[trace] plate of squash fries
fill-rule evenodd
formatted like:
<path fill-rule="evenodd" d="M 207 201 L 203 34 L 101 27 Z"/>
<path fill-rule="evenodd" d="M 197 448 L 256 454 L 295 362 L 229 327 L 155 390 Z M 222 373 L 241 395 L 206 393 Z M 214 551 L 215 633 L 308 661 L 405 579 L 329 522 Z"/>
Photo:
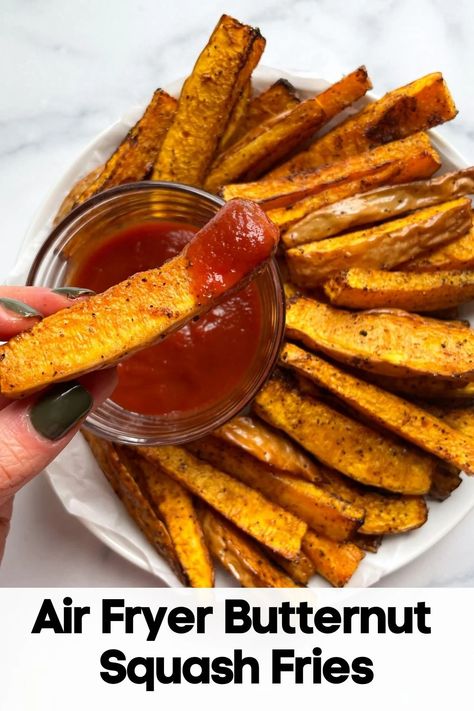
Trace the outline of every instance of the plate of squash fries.
<path fill-rule="evenodd" d="M 123 183 L 151 179 L 196 185 L 227 200 L 241 196 L 256 201 L 281 230 L 279 260 L 286 293 L 286 337 L 277 368 L 257 395 L 249 412 L 228 422 L 210 436 L 183 446 L 127 447 L 100 440 L 84 430 L 47 472 L 64 505 L 118 553 L 160 577 L 167 585 L 271 587 L 369 585 L 421 554 L 455 526 L 474 504 L 474 488 L 468 477 L 474 473 L 474 334 L 468 319 L 474 294 L 474 233 L 470 195 L 474 192 L 474 170 L 431 129 L 456 117 L 457 109 L 441 72 L 435 72 L 374 98 L 368 69 L 356 67 L 334 82 L 257 67 L 266 43 L 260 31 L 225 15 L 219 21 L 190 74 L 167 91 L 158 88 L 146 107 L 106 131 L 83 153 L 51 195 L 27 236 L 23 260 L 54 222 L 96 193 Z"/>

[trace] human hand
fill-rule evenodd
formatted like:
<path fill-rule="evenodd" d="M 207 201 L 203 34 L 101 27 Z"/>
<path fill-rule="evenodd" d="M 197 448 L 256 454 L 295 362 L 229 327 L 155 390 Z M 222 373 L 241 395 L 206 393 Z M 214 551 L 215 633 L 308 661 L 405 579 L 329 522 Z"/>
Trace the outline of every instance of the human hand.
<path fill-rule="evenodd" d="M 90 374 L 73 381 L 58 384 L 25 399 L 13 401 L 0 395 L 0 562 L 3 555 L 6 537 L 8 533 L 15 493 L 58 455 L 73 437 L 87 415 L 111 394 L 116 384 L 116 370 L 107 370 Z M 30 328 L 42 318 L 62 308 L 70 306 L 74 299 L 87 297 L 91 292 L 79 289 L 55 290 L 32 287 L 12 287 L 0 286 L 0 341 L 6 341 L 21 332 Z"/>

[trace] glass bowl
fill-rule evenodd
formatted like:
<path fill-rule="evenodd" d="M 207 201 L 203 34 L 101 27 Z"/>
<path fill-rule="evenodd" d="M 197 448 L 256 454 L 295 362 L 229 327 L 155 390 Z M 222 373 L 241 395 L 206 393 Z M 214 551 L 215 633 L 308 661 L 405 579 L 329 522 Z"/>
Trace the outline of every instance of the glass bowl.
<path fill-rule="evenodd" d="M 119 231 L 145 221 L 167 221 L 200 228 L 221 208 L 225 201 L 200 189 L 174 183 L 146 181 L 119 186 L 95 196 L 71 212 L 60 224 L 55 227 L 38 252 L 29 271 L 27 284 L 53 288 L 68 285 L 75 269 L 85 255 L 90 253 L 91 240 L 98 246 L 110 239 Z M 144 415 L 130 411 L 109 399 L 87 418 L 85 427 L 100 437 L 132 445 L 178 444 L 202 437 L 245 409 L 262 386 L 274 367 L 280 349 L 284 331 L 284 295 L 276 260 L 272 260 L 255 279 L 260 300 L 262 317 L 255 357 L 246 375 L 231 392 L 223 395 L 221 399 L 201 409 L 172 415 Z"/>

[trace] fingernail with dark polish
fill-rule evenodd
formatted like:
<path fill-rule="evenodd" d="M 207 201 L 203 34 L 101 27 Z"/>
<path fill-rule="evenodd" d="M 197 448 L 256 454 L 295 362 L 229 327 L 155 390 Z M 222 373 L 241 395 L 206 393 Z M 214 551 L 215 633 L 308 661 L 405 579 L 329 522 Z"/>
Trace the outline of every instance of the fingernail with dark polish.
<path fill-rule="evenodd" d="M 64 296 L 70 299 L 75 299 L 80 297 L 93 295 L 97 293 L 92 290 L 86 288 L 74 287 L 70 287 L 67 286 L 63 287 L 59 287 L 51 290 L 53 293 Z"/>
<path fill-rule="evenodd" d="M 15 314 L 15 315 L 27 318 L 43 318 L 43 315 L 38 311 L 24 302 L 14 299 L 6 297 L 0 297 L 0 306 L 2 306 L 7 310 Z"/>
<path fill-rule="evenodd" d="M 46 439 L 57 440 L 62 437 L 72 428 L 91 410 L 93 399 L 87 389 L 77 382 L 70 381 L 65 383 L 60 383 L 50 388 L 33 406 L 30 412 L 30 420 L 35 430 Z"/>

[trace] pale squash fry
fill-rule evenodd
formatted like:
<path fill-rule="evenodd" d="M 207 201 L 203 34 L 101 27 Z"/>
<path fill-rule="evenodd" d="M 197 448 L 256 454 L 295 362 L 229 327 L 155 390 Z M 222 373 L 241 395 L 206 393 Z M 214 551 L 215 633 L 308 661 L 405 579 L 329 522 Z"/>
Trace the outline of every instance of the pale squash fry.
<path fill-rule="evenodd" d="M 365 68 L 361 67 L 316 96 L 301 102 L 291 109 L 270 119 L 263 124 L 254 128 L 239 141 L 216 159 L 205 182 L 205 188 L 211 192 L 216 192 L 226 184 L 239 179 L 251 180 L 260 176 L 279 160 L 286 156 L 345 108 L 364 95 L 372 87 Z"/>
<path fill-rule="evenodd" d="M 424 375 L 445 378 L 472 380 L 474 376 L 474 331 L 456 322 L 447 322 L 395 310 L 360 312 L 345 311 L 306 297 L 292 297 L 287 304 L 286 328 L 287 336 L 344 363 L 377 374 L 398 376 L 403 375 L 410 377 Z"/>
<path fill-rule="evenodd" d="M 348 197 L 337 202 L 323 206 L 311 213 L 295 224 L 283 236 L 284 245 L 288 248 L 314 241 L 320 241 L 363 225 L 369 225 L 397 217 L 412 211 L 454 199 L 474 192 L 474 166 L 428 180 L 411 182 L 398 185 L 391 184 Z"/>
<path fill-rule="evenodd" d="M 364 522 L 357 533 L 363 535 L 377 536 L 399 534 L 418 528 L 426 522 L 428 515 L 427 506 L 422 496 L 406 496 L 368 489 L 335 471 L 327 471 L 326 485 L 331 492 L 347 501 L 364 508 L 365 512 Z"/>
<path fill-rule="evenodd" d="M 0 348 L 0 391 L 10 397 L 20 397 L 55 382 L 69 379 L 90 371 L 110 366 L 122 358 L 157 341 L 195 316 L 209 309 L 223 294 L 252 276 L 270 257 L 276 246 L 278 230 L 255 205 L 234 201 L 223 207 L 195 236 L 178 256 L 165 262 L 161 268 L 138 273 L 118 285 L 47 317 Z M 225 250 L 238 250 L 239 259 L 234 259 L 230 270 L 224 263 L 209 262 L 208 253 L 218 254 L 225 234 Z M 210 272 L 214 275 L 210 282 L 205 282 Z M 221 279 L 215 278 L 221 269 Z"/>
<path fill-rule="evenodd" d="M 331 407 L 325 402 L 301 393 L 281 376 L 274 376 L 257 395 L 255 405 L 256 412 L 271 424 L 283 430 L 327 466 L 334 468 L 362 483 L 398 492 L 414 494 L 425 493 L 429 490 L 433 465 L 432 460 L 388 434 L 378 432 Z M 286 356 L 288 345 L 283 352 L 283 364 L 288 365 Z"/>
<path fill-rule="evenodd" d="M 270 561 L 259 546 L 235 527 L 208 507 L 202 506 L 199 510 L 200 517 L 206 541 L 213 555 L 230 574 L 234 576 L 243 587 L 260 587 L 283 588 L 296 587 L 295 582 Z"/>
<path fill-rule="evenodd" d="M 141 117 L 106 163 L 102 170 L 92 183 L 88 184 L 76 200 L 74 206 L 80 204 L 97 193 L 120 184 L 142 180 L 151 169 L 170 126 L 176 111 L 177 103 L 176 99 L 162 90 L 158 89 Z"/>
<path fill-rule="evenodd" d="M 309 530 L 303 539 L 302 548 L 304 552 L 314 565 L 316 572 L 326 579 L 329 583 L 335 587 L 343 587 L 350 579 L 357 569 L 364 556 L 364 552 L 352 542 L 340 543 L 332 541 Z"/>
<path fill-rule="evenodd" d="M 148 501 L 131 473 L 112 443 L 99 439 L 86 430 L 82 430 L 82 434 L 89 446 L 100 468 L 124 506 L 127 512 L 160 555 L 164 557 L 183 584 L 188 585 L 189 581 L 187 575 L 178 558 L 170 536 L 164 524 L 158 517 Z"/>
<path fill-rule="evenodd" d="M 154 167 L 152 176 L 154 180 L 162 180 L 202 186 L 236 101 L 247 83 L 264 49 L 265 41 L 258 30 L 243 24 L 227 15 L 223 15 L 198 59 L 190 76 L 185 81 L 180 95 L 177 112 L 163 143 Z"/>
<path fill-rule="evenodd" d="M 140 452 L 146 459 L 157 464 L 168 474 L 244 531 L 285 558 L 294 559 L 298 555 L 301 545 L 301 540 L 307 528 L 306 524 L 284 509 L 274 504 L 257 492 L 226 473 L 209 465 L 182 447 L 171 446 L 142 447 Z"/>
<path fill-rule="evenodd" d="M 320 475 L 318 466 L 299 447 L 282 433 L 271 428 L 265 423 L 255 416 L 237 416 L 213 432 L 214 436 L 239 447 L 276 469 L 293 474 L 312 482 L 317 482 Z"/>
<path fill-rule="evenodd" d="M 356 267 L 371 269 L 391 269 L 429 249 L 453 240 L 468 232 L 472 225 L 471 204 L 469 198 L 464 197 L 417 211 L 397 220 L 393 220 L 371 227 L 318 242 L 312 242 L 287 250 L 286 258 L 290 276 L 296 285 L 308 288 L 316 286 L 336 272 Z"/>
<path fill-rule="evenodd" d="M 401 141 L 383 146 L 366 153 L 336 162 L 317 170 L 296 175 L 289 178 L 265 178 L 255 182 L 230 184 L 225 186 L 222 191 L 224 199 L 229 200 L 236 197 L 246 197 L 262 204 L 266 211 L 271 210 L 272 219 L 277 218 L 276 223 L 285 228 L 316 208 L 307 196 L 317 200 L 317 194 L 330 189 L 339 189 L 343 184 L 366 180 L 368 189 L 379 184 L 405 182 L 412 179 L 430 177 L 441 165 L 440 157 L 431 144 L 428 135 L 421 133 Z M 287 209 L 291 216 L 286 222 L 274 208 L 290 208 L 294 205 L 293 210 Z M 370 182 L 375 175 L 383 182 Z M 294 203 L 307 199 L 303 206 Z M 337 199 L 347 196 L 338 194 Z"/>
<path fill-rule="evenodd" d="M 418 312 L 430 312 L 466 303 L 474 298 L 474 271 L 446 271 L 419 273 L 415 272 L 390 272 L 373 269 L 353 268 L 330 277 L 324 284 L 324 291 L 332 304 L 353 309 L 367 309 L 392 308 Z"/>
<path fill-rule="evenodd" d="M 456 116 L 457 110 L 441 73 L 437 72 L 423 77 L 407 85 L 394 90 L 363 108 L 360 112 L 348 118 L 324 136 L 318 139 L 307 149 L 272 171 L 272 176 L 282 176 L 305 170 L 313 170 L 319 166 L 358 154 L 380 145 L 403 138 L 419 131 L 423 131 L 450 120 Z"/>
<path fill-rule="evenodd" d="M 360 412 L 371 420 L 430 453 L 470 474 L 474 474 L 474 438 L 455 429 L 447 423 L 412 403 L 404 400 L 375 386 L 342 371 L 330 363 L 291 344 L 286 344 L 281 355 L 281 362 L 288 367 L 305 375 L 344 401 L 354 410 Z"/>
<path fill-rule="evenodd" d="M 185 572 L 191 587 L 214 587 L 214 571 L 204 539 L 203 534 L 191 496 L 188 491 L 172 478 L 167 476 L 159 467 L 138 456 L 139 450 L 119 448 L 120 453 L 124 455 L 126 462 L 128 457 L 132 467 L 138 467 L 140 472 L 142 489 L 148 500 L 165 524 L 170 536 L 178 558 Z"/>
<path fill-rule="evenodd" d="M 474 268 L 474 226 L 467 233 L 456 240 L 448 243 L 440 247 L 400 265 L 400 269 L 405 271 L 430 272 L 441 270 L 466 270 Z"/>
<path fill-rule="evenodd" d="M 356 507 L 348 507 L 337 498 L 331 496 L 319 486 L 273 470 L 247 453 L 228 444 L 209 437 L 189 444 L 187 448 L 200 458 L 205 460 L 214 466 L 218 466 L 250 487 L 258 491 L 270 500 L 291 512 L 317 531 L 332 539 L 340 541 L 347 540 L 362 523 L 364 512 Z"/>

